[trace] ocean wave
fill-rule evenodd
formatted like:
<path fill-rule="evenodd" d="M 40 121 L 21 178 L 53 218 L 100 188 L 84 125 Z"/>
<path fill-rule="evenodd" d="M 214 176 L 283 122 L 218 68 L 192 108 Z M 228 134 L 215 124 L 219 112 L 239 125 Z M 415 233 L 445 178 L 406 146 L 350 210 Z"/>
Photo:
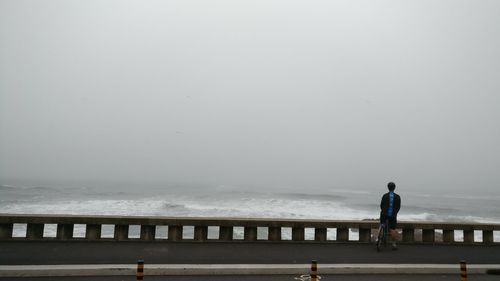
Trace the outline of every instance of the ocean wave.
<path fill-rule="evenodd" d="M 0 191 L 12 191 L 16 189 L 16 187 L 14 186 L 4 185 L 0 185 Z"/>
<path fill-rule="evenodd" d="M 404 205 L 402 208 L 407 211 L 411 212 L 412 213 L 425 213 L 425 212 L 430 210 L 434 213 L 453 213 L 459 211 L 459 208 L 440 206 L 434 206 L 430 207 L 426 206 L 408 205 Z"/>
<path fill-rule="evenodd" d="M 0 206 L 0 213 L 34 213 L 96 215 L 145 215 L 213 217 L 291 218 L 357 220 L 379 218 L 379 197 L 368 194 L 343 193 L 339 194 L 311 194 L 303 192 L 286 192 L 278 193 L 250 191 L 240 192 L 225 192 L 219 193 L 206 190 L 194 193 L 173 192 L 169 190 L 158 190 L 153 196 L 151 192 L 141 194 L 135 191 L 127 192 L 120 190 L 101 190 L 89 188 L 75 189 L 62 189 L 47 187 L 22 188 L 3 185 L 2 200 Z M 413 221 L 445 221 L 468 222 L 495 221 L 495 216 L 500 210 L 495 204 L 481 204 L 456 205 L 454 201 L 443 201 L 442 197 L 431 197 L 427 200 L 406 196 L 398 219 Z"/>
<path fill-rule="evenodd" d="M 366 190 L 352 189 L 330 189 L 331 193 L 337 193 L 350 194 L 365 195 L 372 194 L 372 192 Z"/>
<path fill-rule="evenodd" d="M 446 214 L 440 214 L 424 212 L 424 213 L 409 214 L 399 215 L 398 218 L 399 221 L 410 221 L 421 222 L 426 221 L 439 222 L 462 223 L 490 223 L 499 224 L 500 220 L 495 218 L 491 218 L 475 216 L 469 215 L 471 216 L 466 216 Z"/>
<path fill-rule="evenodd" d="M 488 195 L 483 196 L 475 195 L 455 194 L 451 194 L 447 195 L 443 195 L 444 198 L 451 199 L 465 200 L 469 201 L 469 200 L 488 201 L 500 201 L 500 196 Z"/>
<path fill-rule="evenodd" d="M 276 194 L 272 194 L 272 196 L 284 198 L 296 199 L 301 200 L 310 200 L 315 199 L 313 200 L 329 201 L 327 200 L 337 201 L 342 200 L 346 198 L 345 196 L 330 194 L 324 194 L 304 193 L 274 193 Z"/>

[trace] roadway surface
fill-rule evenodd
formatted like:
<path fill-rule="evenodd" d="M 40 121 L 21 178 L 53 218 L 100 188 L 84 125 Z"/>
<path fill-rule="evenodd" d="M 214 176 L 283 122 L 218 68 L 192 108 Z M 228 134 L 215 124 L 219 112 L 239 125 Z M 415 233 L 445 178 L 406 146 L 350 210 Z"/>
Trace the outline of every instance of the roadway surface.
<path fill-rule="evenodd" d="M 219 242 L 208 242 L 204 243 L 190 242 L 177 243 L 173 242 L 149 242 L 127 241 L 123 242 L 103 241 L 98 242 L 80 241 L 61 242 L 57 241 L 5 241 L 0 243 L 0 265 L 44 265 L 67 264 L 135 264 L 140 257 L 150 264 L 306 264 L 313 260 L 317 260 L 319 264 L 346 264 L 371 263 L 378 264 L 382 263 L 397 264 L 454 264 L 464 259 L 470 264 L 500 264 L 500 245 L 453 245 L 409 244 L 399 245 L 399 250 L 395 251 L 388 249 L 380 253 L 376 251 L 373 244 L 344 243 L 293 243 L 283 242 L 279 243 L 265 242 L 250 243 L 240 242 L 229 243 Z"/>

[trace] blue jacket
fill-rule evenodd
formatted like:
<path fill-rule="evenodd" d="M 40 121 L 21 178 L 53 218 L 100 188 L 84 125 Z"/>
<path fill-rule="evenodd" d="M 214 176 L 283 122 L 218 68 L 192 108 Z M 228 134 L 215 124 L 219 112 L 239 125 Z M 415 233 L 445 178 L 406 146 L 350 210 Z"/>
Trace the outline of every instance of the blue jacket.
<path fill-rule="evenodd" d="M 401 201 L 400 196 L 397 194 L 393 192 L 389 192 L 385 194 L 384 194 L 382 198 L 380 206 L 382 214 L 388 217 L 396 217 L 400 209 Z"/>

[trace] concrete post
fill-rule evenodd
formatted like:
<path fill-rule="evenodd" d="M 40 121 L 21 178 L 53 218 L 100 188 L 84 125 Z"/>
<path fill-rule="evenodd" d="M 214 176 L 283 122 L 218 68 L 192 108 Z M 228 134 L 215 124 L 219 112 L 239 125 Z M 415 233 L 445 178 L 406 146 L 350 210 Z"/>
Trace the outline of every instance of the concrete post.
<path fill-rule="evenodd" d="M 244 230 L 244 240 L 247 241 L 256 241 L 257 239 L 257 227 L 245 227 Z"/>
<path fill-rule="evenodd" d="M 13 234 L 13 224 L 11 223 L 4 223 L 0 224 L 0 240 L 7 239 L 11 239 Z"/>
<path fill-rule="evenodd" d="M 494 241 L 493 231 L 491 230 L 483 230 L 482 235 L 483 239 L 483 243 L 488 244 L 492 244 Z"/>
<path fill-rule="evenodd" d="M 280 241 L 281 239 L 281 227 L 269 227 L 268 230 L 268 240 L 271 241 Z"/>
<path fill-rule="evenodd" d="M 403 242 L 414 242 L 415 240 L 415 230 L 412 228 L 404 228 L 403 231 Z"/>
<path fill-rule="evenodd" d="M 464 243 L 474 243 L 474 230 L 465 230 L 463 231 L 464 237 Z"/>
<path fill-rule="evenodd" d="M 359 242 L 367 242 L 367 243 L 371 242 L 371 229 L 369 228 L 360 228 L 359 231 Z"/>
<path fill-rule="evenodd" d="M 435 230 L 433 229 L 423 229 L 422 232 L 422 241 L 425 242 L 434 243 L 435 241 Z"/>
<path fill-rule="evenodd" d="M 233 227 L 231 226 L 223 226 L 219 227 L 219 240 L 224 241 L 232 241 L 233 239 Z"/>
<path fill-rule="evenodd" d="M 194 240 L 197 241 L 206 241 L 208 238 L 208 226 L 195 226 L 194 231 Z"/>
<path fill-rule="evenodd" d="M 318 279 L 318 275 L 317 262 L 316 260 L 312 260 L 311 264 L 310 277 L 310 281 L 317 281 Z"/>
<path fill-rule="evenodd" d="M 292 241 L 304 241 L 305 239 L 305 229 L 302 227 L 293 227 L 292 230 Z"/>
<path fill-rule="evenodd" d="M 315 228 L 315 241 L 322 242 L 326 242 L 327 240 L 327 228 Z"/>
<path fill-rule="evenodd" d="M 129 225 L 115 225 L 114 230 L 114 239 L 117 240 L 127 240 L 128 238 L 129 229 Z"/>
<path fill-rule="evenodd" d="M 455 241 L 454 234 L 454 230 L 443 229 L 443 242 L 448 243 L 453 243 Z"/>
<path fill-rule="evenodd" d="M 460 280 L 463 281 L 467 281 L 467 274 L 466 261 L 462 260 L 461 262 L 460 260 Z"/>
<path fill-rule="evenodd" d="M 144 261 L 143 259 L 139 259 L 137 263 L 136 280 L 137 281 L 143 281 L 144 279 Z"/>
<path fill-rule="evenodd" d="M 41 239 L 43 238 L 44 228 L 44 224 L 33 224 L 29 223 L 28 225 L 27 223 L 27 229 L 26 238 L 29 240 L 34 240 Z"/>
<path fill-rule="evenodd" d="M 349 240 L 349 229 L 347 228 L 337 228 L 337 241 L 341 241 L 344 242 Z"/>
<path fill-rule="evenodd" d="M 56 239 L 63 240 L 68 240 L 73 238 L 74 225 L 72 224 L 58 224 L 57 227 L 57 232 Z"/>
<path fill-rule="evenodd" d="M 143 240 L 150 241 L 155 240 L 156 230 L 156 226 L 154 225 L 141 225 L 140 234 L 140 239 Z"/>
<path fill-rule="evenodd" d="M 99 224 L 90 224 L 86 225 L 86 236 L 85 236 L 87 240 L 99 240 L 101 237 L 101 232 L 102 226 Z"/>
<path fill-rule="evenodd" d="M 168 240 L 171 241 L 181 241 L 183 238 L 183 226 L 181 225 L 169 225 L 168 228 Z"/>

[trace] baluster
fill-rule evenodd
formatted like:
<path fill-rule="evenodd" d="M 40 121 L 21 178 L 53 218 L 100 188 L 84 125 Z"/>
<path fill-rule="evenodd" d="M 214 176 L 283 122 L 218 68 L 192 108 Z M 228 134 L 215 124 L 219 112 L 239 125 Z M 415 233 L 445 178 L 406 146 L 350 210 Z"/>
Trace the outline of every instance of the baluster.
<path fill-rule="evenodd" d="M 58 224 L 57 227 L 57 232 L 56 239 L 63 240 L 68 240 L 73 238 L 74 226 L 74 224 Z"/>

